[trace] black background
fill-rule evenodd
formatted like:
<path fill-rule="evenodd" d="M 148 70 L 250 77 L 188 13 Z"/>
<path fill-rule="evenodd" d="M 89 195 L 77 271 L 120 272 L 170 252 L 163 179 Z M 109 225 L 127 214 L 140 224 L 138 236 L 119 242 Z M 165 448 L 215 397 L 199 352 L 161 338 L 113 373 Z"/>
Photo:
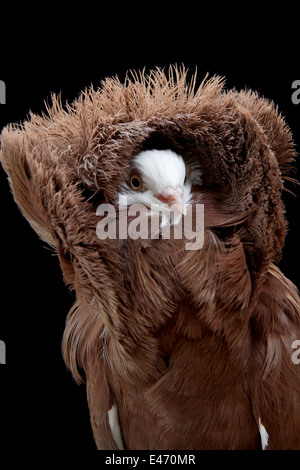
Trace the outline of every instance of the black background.
<path fill-rule="evenodd" d="M 33 34 L 29 27 L 15 44 L 11 38 L 15 33 L 4 36 L 0 68 L 0 79 L 6 82 L 6 104 L 0 107 L 0 128 L 11 122 L 19 122 L 25 119 L 29 111 L 40 113 L 45 110 L 44 99 L 50 100 L 51 93 L 61 93 L 62 101 L 71 101 L 79 95 L 80 91 L 92 83 L 96 89 L 106 76 L 117 75 L 123 80 L 128 69 L 152 68 L 184 63 L 192 73 L 197 66 L 199 84 L 207 72 L 226 77 L 226 88 L 251 88 L 275 102 L 291 127 L 298 152 L 300 143 L 300 107 L 291 103 L 292 82 L 300 78 L 297 46 L 292 33 L 297 26 L 280 19 L 270 25 L 270 31 L 265 31 L 265 25 L 257 14 L 246 31 L 242 23 L 238 30 L 226 23 L 220 31 L 211 16 L 209 26 L 207 17 L 201 16 L 191 24 L 195 11 L 183 17 L 175 24 L 169 18 L 160 21 L 160 14 L 154 15 L 149 25 L 145 24 L 146 13 L 135 23 L 125 21 L 126 8 L 119 15 L 120 25 L 116 24 L 114 16 L 100 16 L 90 25 L 94 12 L 78 12 L 62 24 L 59 16 L 54 14 L 51 28 L 39 24 L 39 34 Z M 1 292 L 0 339 L 6 342 L 8 364 L 0 366 L 0 381 L 1 445 L 11 444 L 18 448 L 23 445 L 27 448 L 44 448 L 89 451 L 95 449 L 90 425 L 84 385 L 77 386 L 62 360 L 61 343 L 66 316 L 75 298 L 64 285 L 57 257 L 37 236 L 20 213 L 10 193 L 5 174 L 1 167 L 0 172 L 1 216 Z M 296 285 L 300 285 L 299 270 L 298 227 L 299 199 L 285 192 L 284 197 L 290 227 L 280 268 Z M 299 195 L 298 186 L 288 185 L 289 189 Z M 57 27 L 63 27 L 65 34 L 58 36 Z M 289 32 L 282 33 L 287 25 Z"/>

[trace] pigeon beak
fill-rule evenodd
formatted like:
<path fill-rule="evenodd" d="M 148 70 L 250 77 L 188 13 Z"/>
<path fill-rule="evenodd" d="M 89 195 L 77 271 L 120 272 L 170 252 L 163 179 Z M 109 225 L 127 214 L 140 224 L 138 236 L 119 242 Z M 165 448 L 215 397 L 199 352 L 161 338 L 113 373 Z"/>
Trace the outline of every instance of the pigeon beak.
<path fill-rule="evenodd" d="M 179 188 L 168 187 L 164 189 L 164 190 L 161 194 L 154 196 L 158 199 L 165 204 L 166 204 L 173 210 L 179 212 L 184 215 L 186 215 L 186 207 L 183 198 L 183 193 L 181 189 Z"/>

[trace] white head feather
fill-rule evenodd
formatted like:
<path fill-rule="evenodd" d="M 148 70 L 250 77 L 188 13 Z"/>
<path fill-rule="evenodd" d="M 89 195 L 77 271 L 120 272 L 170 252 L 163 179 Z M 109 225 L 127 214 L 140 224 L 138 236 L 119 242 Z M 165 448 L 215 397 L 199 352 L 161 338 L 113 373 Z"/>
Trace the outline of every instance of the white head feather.
<path fill-rule="evenodd" d="M 155 194 L 161 194 L 166 187 L 183 187 L 186 174 L 185 164 L 181 156 L 170 150 L 148 150 L 140 153 L 133 158 L 131 166 L 141 172 L 146 186 Z"/>
<path fill-rule="evenodd" d="M 186 178 L 186 164 L 181 156 L 170 150 L 147 150 L 139 153 L 132 160 L 130 168 L 130 174 L 136 171 L 141 178 L 143 185 L 138 191 L 131 186 L 129 181 L 123 183 L 122 189 L 119 199 L 119 207 L 124 208 L 133 204 L 143 204 L 149 209 L 155 205 L 159 205 L 159 209 L 165 217 L 164 223 L 170 220 L 170 209 L 168 205 L 158 197 L 164 195 L 166 190 L 170 191 L 174 190 L 174 194 L 182 194 L 182 202 L 184 206 L 190 202 L 192 184 L 201 184 L 201 171 L 199 165 L 191 165 L 188 169 L 188 178 Z M 178 223 L 181 219 L 182 214 L 178 213 L 173 223 Z"/>

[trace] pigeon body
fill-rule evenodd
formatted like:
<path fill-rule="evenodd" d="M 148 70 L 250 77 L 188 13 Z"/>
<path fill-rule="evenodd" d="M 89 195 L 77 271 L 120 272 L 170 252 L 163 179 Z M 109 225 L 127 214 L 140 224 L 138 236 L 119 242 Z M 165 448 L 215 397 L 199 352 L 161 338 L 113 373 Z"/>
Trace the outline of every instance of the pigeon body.
<path fill-rule="evenodd" d="M 85 379 L 92 428 L 98 449 L 300 449 L 300 369 L 292 360 L 293 346 L 300 337 L 299 297 L 297 289 L 278 268 L 287 226 L 282 198 L 283 182 L 287 183 L 295 151 L 290 131 L 274 105 L 251 91 L 225 91 L 220 78 L 204 81 L 195 91 L 195 76 L 188 85 L 186 71 L 172 68 L 168 76 L 159 68 L 148 77 L 142 74 L 122 84 L 116 79 L 107 79 L 100 90 L 89 90 L 65 110 L 56 99 L 47 117 L 31 116 L 24 126 L 8 126 L 1 134 L 1 161 L 8 175 L 15 200 L 35 231 L 57 251 L 65 281 L 76 293 L 77 300 L 67 317 L 63 341 L 64 359 L 78 382 Z M 97 206 L 104 204 L 112 205 L 117 220 L 136 203 L 145 205 L 147 218 L 152 219 L 151 204 L 159 205 L 162 226 L 177 228 L 185 219 L 188 206 L 204 205 L 204 241 L 201 249 L 187 250 L 184 238 L 156 236 L 147 243 L 139 238 L 99 238 L 95 230 L 98 223 Z M 174 203 L 174 216 L 170 219 L 170 210 Z"/>

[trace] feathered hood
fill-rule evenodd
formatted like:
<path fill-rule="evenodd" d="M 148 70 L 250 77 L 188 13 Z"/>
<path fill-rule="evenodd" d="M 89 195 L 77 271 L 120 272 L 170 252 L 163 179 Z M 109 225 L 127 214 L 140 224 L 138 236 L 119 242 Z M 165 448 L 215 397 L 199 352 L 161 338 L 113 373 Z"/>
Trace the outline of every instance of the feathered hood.
<path fill-rule="evenodd" d="M 188 83 L 185 69 L 170 68 L 167 74 L 159 68 L 147 75 L 143 72 L 129 75 L 123 84 L 115 77 L 103 81 L 99 89 L 88 88 L 71 104 L 62 105 L 59 98 L 54 96 L 45 116 L 32 115 L 21 125 L 9 125 L 1 133 L 1 162 L 8 175 L 15 200 L 22 212 L 42 239 L 57 249 L 66 282 L 75 287 L 80 304 L 95 305 L 95 315 L 80 319 L 86 343 L 90 331 L 97 331 L 89 325 L 103 322 L 117 327 L 120 322 L 120 312 L 116 314 L 120 301 L 118 271 L 123 262 L 110 240 L 98 240 L 95 229 L 97 223 L 96 208 L 100 202 L 114 202 L 132 157 L 143 149 L 171 149 L 189 160 L 199 161 L 203 171 L 203 202 L 205 206 L 205 226 L 213 233 L 218 245 L 235 253 L 235 259 L 243 259 L 246 276 L 239 277 L 232 266 L 231 278 L 224 281 L 233 283 L 238 290 L 250 284 L 254 287 L 259 277 L 272 261 L 278 261 L 284 242 L 286 224 L 281 197 L 284 179 L 289 179 L 290 166 L 295 154 L 291 133 L 273 103 L 250 91 L 225 90 L 221 77 L 206 78 L 196 89 L 196 75 Z M 73 341 L 68 353 L 74 361 L 83 336 L 76 333 L 79 324 L 70 323 L 68 341 Z M 168 273 L 160 273 L 160 281 L 165 283 L 165 292 L 159 292 L 152 302 L 161 302 L 161 295 L 168 296 Z M 189 253 L 190 269 L 194 262 Z"/>
<path fill-rule="evenodd" d="M 97 201 L 112 202 L 124 179 L 124 174 L 132 157 L 144 148 L 170 148 L 188 159 L 192 158 L 199 160 L 203 169 L 203 189 L 218 191 L 227 194 L 229 207 L 235 212 L 253 209 L 252 220 L 256 230 L 255 244 L 263 256 L 277 256 L 282 247 L 285 229 L 282 205 L 280 201 L 284 179 L 290 179 L 288 175 L 295 151 L 290 131 L 273 103 L 261 98 L 252 91 L 225 91 L 221 77 L 206 78 L 195 90 L 196 74 L 187 83 L 187 74 L 184 69 L 170 68 L 168 76 L 161 68 L 151 72 L 148 77 L 143 73 L 133 73 L 131 79 L 127 76 L 124 85 L 116 78 L 105 79 L 98 90 L 91 88 L 82 93 L 71 105 L 62 106 L 59 97 L 53 96 L 53 104 L 42 117 L 30 113 L 30 119 L 21 125 L 9 125 L 1 133 L 1 162 L 9 177 L 15 198 L 22 211 L 44 240 L 56 246 L 57 238 L 53 231 L 54 221 L 49 212 L 49 202 L 57 199 L 66 185 L 81 201 L 84 188 L 98 193 Z"/>

